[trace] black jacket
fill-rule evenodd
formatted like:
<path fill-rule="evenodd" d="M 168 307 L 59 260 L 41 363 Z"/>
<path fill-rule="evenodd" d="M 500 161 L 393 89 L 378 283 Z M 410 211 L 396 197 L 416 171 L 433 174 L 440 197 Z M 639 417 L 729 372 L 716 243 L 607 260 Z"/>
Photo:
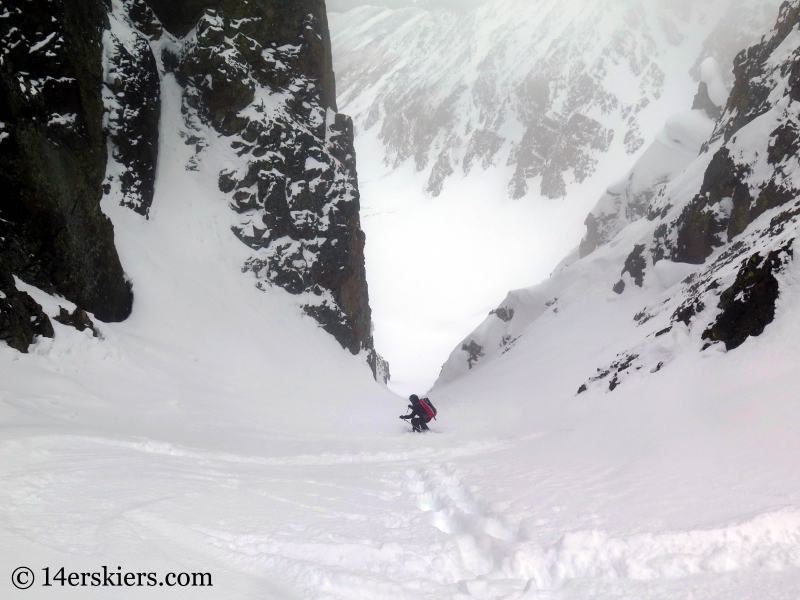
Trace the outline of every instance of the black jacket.
<path fill-rule="evenodd" d="M 417 417 L 421 419 L 426 421 L 426 422 L 430 420 L 420 404 L 420 402 L 411 406 L 412 410 L 411 414 L 401 417 L 405 419 L 410 419 L 414 417 Z"/>

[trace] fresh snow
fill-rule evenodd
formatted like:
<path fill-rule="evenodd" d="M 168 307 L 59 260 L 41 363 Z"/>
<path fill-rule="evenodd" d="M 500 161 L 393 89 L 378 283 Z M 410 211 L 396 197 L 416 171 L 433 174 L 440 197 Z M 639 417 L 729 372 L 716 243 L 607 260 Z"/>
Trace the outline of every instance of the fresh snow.
<path fill-rule="evenodd" d="M 4 598 L 228 598 L 352 600 L 583 600 L 587 598 L 793 600 L 800 597 L 800 410 L 797 398 L 800 326 L 800 267 L 796 260 L 783 275 L 775 322 L 734 352 L 698 351 L 699 332 L 677 327 L 651 348 L 647 359 L 669 358 L 668 369 L 634 375 L 610 395 L 598 386 L 576 397 L 576 389 L 597 366 L 643 335 L 629 314 L 647 303 L 659 301 L 695 267 L 660 261 L 648 274 L 643 289 L 629 283 L 623 296 L 610 291 L 624 257 L 652 226 L 646 219 L 627 224 L 612 241 L 581 261 L 569 252 L 569 235 L 552 227 L 570 211 L 587 213 L 607 187 L 631 166 L 607 162 L 575 203 L 498 201 L 492 190 L 504 187 L 505 173 L 465 179 L 432 203 L 418 192 L 424 181 L 407 166 L 381 172 L 360 149 L 366 225 L 372 237 L 408 250 L 407 262 L 388 255 L 384 261 L 398 269 L 428 264 L 430 281 L 458 276 L 474 283 L 449 297 L 429 284 L 410 288 L 433 303 L 430 325 L 455 335 L 469 318 L 483 320 L 500 286 L 511 287 L 512 272 L 529 284 L 555 260 L 569 254 L 546 284 L 514 293 L 523 326 L 511 352 L 439 381 L 430 395 L 440 412 L 431 434 L 415 435 L 398 418 L 407 403 L 373 381 L 363 356 L 352 356 L 301 312 L 298 299 L 275 287 L 259 291 L 241 267 L 249 250 L 230 232 L 239 217 L 220 199 L 215 175 L 234 158 L 227 142 L 207 130 L 203 171 L 186 170 L 194 150 L 185 144 L 179 88 L 171 75 L 163 80 L 160 156 L 155 199 L 148 220 L 119 205 L 115 190 L 102 205 L 114 224 L 117 247 L 135 293 L 134 314 L 123 324 L 96 323 L 100 338 L 54 322 L 55 339 L 39 339 L 26 355 L 0 344 L 0 589 Z M 129 572 L 210 572 L 212 588 L 42 588 L 42 568 L 94 573 L 104 566 Z M 697 114 L 668 121 L 663 140 L 692 145 Z M 526 231 L 553 244 L 552 256 L 535 258 L 537 270 L 520 261 Z M 706 158 L 696 159 L 668 184 L 677 196 L 701 180 Z M 74 305 L 17 281 L 51 316 Z M 38 582 L 26 592 L 13 589 L 9 575 L 20 565 L 32 568 Z M 370 276 L 403 279 L 403 271 L 381 275 L 377 244 L 367 257 Z M 769 116 L 739 134 L 742 149 L 769 124 Z M 429 234 L 403 239 L 421 215 L 430 216 Z M 478 312 L 458 300 L 463 293 L 476 293 Z M 393 190 L 383 205 L 374 201 L 379 190 Z M 481 241 L 462 232 L 488 232 Z M 481 258 L 490 249 L 504 260 Z M 582 233 L 575 221 L 572 246 Z"/>
<path fill-rule="evenodd" d="M 701 64 L 701 80 L 706 83 L 708 87 L 709 97 L 716 106 L 724 107 L 728 97 L 728 91 L 725 86 L 721 69 L 717 61 L 712 57 L 708 57 Z"/>
<path fill-rule="evenodd" d="M 575 399 L 575 388 L 610 340 L 633 328 L 625 312 L 642 297 L 616 297 L 602 285 L 603 314 L 581 294 L 562 296 L 559 312 L 539 321 L 512 353 L 433 393 L 440 416 L 429 435 L 411 435 L 397 417 L 406 404 L 374 383 L 361 357 L 350 356 L 300 312 L 290 295 L 274 288 L 260 293 L 237 269 L 241 244 L 229 234 L 230 210 L 216 202 L 212 176 L 184 170 L 191 151 L 180 140 L 179 89 L 166 77 L 158 190 L 149 222 L 110 201 L 104 205 L 114 222 L 121 256 L 137 295 L 133 316 L 123 324 L 99 324 L 102 340 L 57 324 L 55 340 L 40 340 L 28 356 L 1 347 L 0 548 L 4 595 L 19 594 L 7 579 L 13 568 L 29 565 L 40 579 L 44 567 L 94 573 L 105 565 L 131 572 L 211 572 L 214 588 L 30 588 L 25 597 L 108 598 L 159 597 L 192 598 L 454 599 L 717 598 L 794 600 L 800 592 L 800 408 L 796 401 L 800 297 L 796 284 L 782 297 L 776 324 L 732 353 L 680 353 L 667 371 L 626 383 L 612 395 L 593 392 Z M 681 266 L 662 262 L 652 294 L 682 279 Z M 73 305 L 20 284 L 51 314 Z M 226 145 L 219 140 L 208 149 L 211 160 L 225 161 Z M 800 274 L 795 266 L 787 277 L 796 282 Z"/>

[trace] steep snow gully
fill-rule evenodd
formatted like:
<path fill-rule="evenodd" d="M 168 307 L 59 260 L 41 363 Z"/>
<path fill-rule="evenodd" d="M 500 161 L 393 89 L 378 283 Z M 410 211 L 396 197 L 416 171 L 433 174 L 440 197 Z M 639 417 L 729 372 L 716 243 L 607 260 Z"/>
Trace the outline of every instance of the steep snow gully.
<path fill-rule="evenodd" d="M 544 280 L 584 236 L 586 215 L 615 182 L 647 151 L 652 169 L 629 183 L 631 217 L 641 209 L 663 175 L 669 178 L 695 158 L 706 137 L 704 119 L 689 121 L 689 127 L 663 127 L 669 117 L 703 106 L 693 106 L 704 59 L 715 58 L 724 82 L 710 88 L 718 103 L 713 118 L 718 116 L 720 100 L 732 83 L 733 56 L 755 42 L 774 24 L 781 0 L 568 0 L 499 0 L 460 3 L 464 11 L 441 10 L 444 1 L 335 2 L 328 7 L 365 5 L 330 15 L 331 33 L 340 109 L 354 118 L 361 197 L 376 344 L 392 365 L 392 389 L 408 394 L 431 385 L 456 343 L 474 329 L 508 292 Z"/>
<path fill-rule="evenodd" d="M 220 173 L 242 163 L 242 148 L 189 111 L 178 75 L 164 67 L 164 53 L 156 53 L 160 88 L 158 160 L 148 218 L 122 204 L 114 188 L 101 205 L 113 225 L 115 247 L 135 298 L 129 319 L 104 323 L 91 314 L 94 331 L 57 320 L 62 308 L 80 316 L 77 305 L 16 277 L 13 288 L 33 300 L 52 321 L 53 337 L 37 337 L 24 353 L 0 342 L 0 597 L 5 598 L 229 598 L 351 600 L 534 600 L 637 599 L 796 600 L 800 595 L 800 268 L 790 249 L 797 231 L 797 51 L 800 46 L 799 1 L 783 7 L 777 27 L 737 63 L 735 86 L 720 117 L 722 75 L 713 62 L 697 63 L 707 93 L 669 119 L 661 133 L 625 164 L 628 176 L 587 199 L 596 227 L 591 243 L 575 249 L 546 283 L 512 293 L 452 354 L 430 394 L 440 412 L 431 434 L 415 435 L 397 418 L 407 403 L 374 379 L 365 355 L 350 353 L 305 310 L 315 292 L 294 295 L 243 267 L 256 251 L 233 233 L 264 207 L 237 213 L 220 191 Z M 730 350 L 720 330 L 721 315 L 754 308 L 757 328 L 741 332 Z M 155 576 L 117 586 L 80 585 L 84 574 L 103 570 Z M 709 253 L 693 263 L 672 261 L 686 227 Z M 169 573 L 209 573 L 211 586 L 160 586 Z M 737 196 L 699 193 L 706 179 L 718 175 Z M 16 589 L 11 574 L 21 566 L 31 569 L 36 581 L 26 590 Z M 744 201 L 769 181 L 776 192 L 765 201 Z M 264 91 L 262 109 L 284 101 Z M 221 44 L 231 42 L 209 25 L 208 35 Z M 109 161 L 109 174 L 122 173 L 118 162 Z M 65 582 L 51 579 L 63 567 Z"/>

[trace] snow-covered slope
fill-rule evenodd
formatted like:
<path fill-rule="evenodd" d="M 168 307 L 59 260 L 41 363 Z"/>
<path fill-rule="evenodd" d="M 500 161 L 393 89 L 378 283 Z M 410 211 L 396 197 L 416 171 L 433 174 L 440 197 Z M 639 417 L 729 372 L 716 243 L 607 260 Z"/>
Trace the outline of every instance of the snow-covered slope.
<path fill-rule="evenodd" d="M 215 167 L 230 159 L 227 141 L 208 136 L 205 172 L 184 169 L 195 150 L 182 142 L 181 89 L 170 74 L 163 80 L 160 163 L 150 220 L 107 200 L 123 265 L 138 283 L 133 314 L 124 324 L 96 324 L 101 339 L 55 322 L 56 338 L 40 340 L 27 355 L 0 347 L 0 563 L 3 597 L 128 598 L 294 598 L 423 600 L 632 598 L 664 600 L 692 595 L 723 600 L 795 599 L 800 588 L 800 518 L 797 505 L 800 414 L 795 400 L 798 323 L 796 289 L 788 286 L 780 300 L 787 307 L 761 337 L 728 355 L 712 352 L 702 360 L 677 360 L 650 380 L 628 381 L 611 396 L 573 395 L 584 366 L 596 359 L 598 342 L 618 334 L 619 320 L 598 320 L 597 305 L 564 304 L 574 327 L 565 330 L 562 321 L 539 319 L 539 335 L 526 335 L 514 351 L 435 394 L 439 417 L 428 436 L 410 436 L 396 417 L 406 404 L 375 383 L 363 358 L 349 355 L 280 289 L 258 290 L 234 268 L 250 250 L 226 232 L 237 216 L 217 199 Z M 104 564 L 112 572 L 153 574 L 142 587 L 41 587 L 46 573 L 103 573 Z M 169 573 L 209 573 L 213 587 L 161 587 Z M 37 582 L 24 593 L 13 588 L 9 575 L 22 565 L 32 568 Z M 71 304 L 19 283 L 52 315 Z M 640 299 L 627 291 L 615 305 L 623 313 Z M 754 402 L 752 388 L 769 390 L 770 402 Z M 525 350 L 539 340 L 551 340 L 544 352 Z M 748 372 L 747 385 L 720 385 Z M 799 276 L 792 262 L 786 279 Z"/>
<path fill-rule="evenodd" d="M 134 283 L 135 300 L 131 316 L 122 323 L 95 323 L 81 331 L 57 320 L 63 308 L 71 313 L 77 306 L 62 297 L 49 295 L 17 278 L 15 286 L 38 302 L 53 322 L 53 338 L 38 337 L 26 355 L 0 342 L 0 470 L 0 564 L 4 573 L 0 596 L 16 594 L 9 576 L 19 565 L 29 565 L 38 581 L 27 593 L 33 598 L 48 595 L 41 568 L 97 572 L 105 564 L 135 572 L 158 572 L 161 583 L 168 571 L 211 572 L 215 588 L 174 590 L 175 597 L 259 597 L 288 597 L 278 591 L 288 580 L 272 583 L 241 569 L 234 553 L 221 561 L 217 549 L 226 536 L 225 519 L 238 520 L 232 535 L 246 522 L 251 533 L 264 528 L 280 535 L 281 502 L 268 497 L 283 493 L 271 475 L 242 496 L 240 475 L 292 472 L 292 465 L 325 465 L 367 460 L 358 441 L 378 440 L 398 426 L 384 417 L 393 397 L 373 379 L 364 352 L 353 356 L 307 315 L 297 297 L 278 287 L 259 289 L 255 275 L 240 268 L 253 252 L 232 233 L 240 218 L 219 196 L 219 171 L 240 160 L 227 138 L 198 122 L 189 130 L 183 102 L 184 90 L 172 74 L 162 72 L 158 170 L 148 219 L 120 203 L 119 187 L 106 194 L 102 208 L 113 222 L 116 247 L 126 273 Z M 58 592 L 68 597 L 107 597 L 108 588 L 66 586 Z M 202 169 L 188 169 L 198 150 L 184 141 L 191 134 L 203 136 Z M 127 20 L 112 12 L 116 34 L 123 35 Z M 141 596 L 143 589 L 122 587 L 120 597 Z"/>
<path fill-rule="evenodd" d="M 582 222 L 612 181 L 620 180 L 652 144 L 668 117 L 691 109 L 704 59 L 715 57 L 729 89 L 733 56 L 771 27 L 779 1 L 659 2 L 567 2 L 494 0 L 462 5 L 460 11 L 436 2 L 398 4 L 358 2 L 330 18 L 340 110 L 354 116 L 373 316 L 377 344 L 392 363 L 395 388 L 408 393 L 430 387 L 455 343 L 474 329 L 509 290 L 541 282 L 586 233 Z M 693 149 L 681 152 L 668 140 L 667 147 L 647 151 L 661 176 L 686 164 Z M 629 192 L 635 196 L 647 193 L 655 182 L 636 182 Z"/>
<path fill-rule="evenodd" d="M 798 159 L 794 80 L 789 76 L 797 52 L 796 5 L 786 5 L 772 34 L 737 57 L 735 65 L 736 80 L 724 113 L 714 125 L 698 110 L 668 120 L 665 130 L 673 143 L 706 131 L 709 136 L 699 156 L 677 173 L 680 162 L 659 161 L 666 173 L 655 175 L 651 152 L 664 153 L 659 139 L 632 168 L 628 186 L 612 186 L 586 221 L 591 224 L 605 218 L 607 227 L 599 237 L 590 225 L 589 243 L 566 259 L 549 280 L 537 286 L 513 292 L 451 355 L 437 384 L 441 386 L 516 350 L 516 346 L 532 336 L 542 353 L 557 334 L 541 338 L 533 332 L 545 322 L 557 329 L 562 322 L 567 331 L 578 326 L 598 364 L 586 371 L 578 393 L 597 387 L 612 391 L 627 378 L 642 379 L 665 368 L 682 354 L 715 353 L 723 341 L 727 350 L 734 350 L 750 336 L 759 336 L 783 305 L 778 293 L 793 279 L 785 273 L 793 255 L 792 244 L 797 232 L 796 213 Z M 643 187 L 650 190 L 631 211 L 631 190 L 639 180 L 651 183 Z M 720 85 L 712 64 L 706 62 L 706 93 Z M 591 330 L 606 331 L 595 338 Z"/>
<path fill-rule="evenodd" d="M 181 89 L 170 75 L 163 81 L 162 156 L 150 221 L 108 201 L 123 265 L 139 282 L 133 316 L 123 324 L 96 325 L 103 340 L 56 323 L 55 340 L 40 340 L 28 355 L 0 347 L 0 479 L 0 568 L 8 574 L 24 564 L 38 577 L 28 597 L 120 598 L 239 598 L 414 599 L 577 600 L 589 597 L 664 600 L 692 595 L 723 600 L 795 599 L 800 588 L 800 518 L 797 505 L 800 410 L 795 400 L 798 324 L 796 288 L 785 287 L 775 324 L 731 354 L 685 355 L 649 380 L 634 379 L 598 401 L 596 390 L 571 400 L 586 365 L 594 363 L 604 339 L 616 339 L 622 319 L 604 319 L 596 299 L 564 300 L 563 313 L 574 325 L 567 329 L 559 319 L 540 319 L 513 351 L 443 389 L 433 397 L 440 413 L 432 434 L 412 437 L 395 417 L 406 405 L 374 382 L 363 359 L 347 354 L 281 290 L 260 291 L 233 269 L 250 249 L 223 233 L 236 216 L 217 199 L 215 174 L 184 170 L 194 150 L 182 143 Z M 139 587 L 42 587 L 44 570 L 103 574 L 103 565 L 128 573 L 152 573 L 156 585 Z M 159 587 L 170 573 L 209 573 L 213 587 Z M 608 293 L 610 310 L 624 314 L 641 299 L 627 291 L 620 297 L 609 292 L 613 272 L 605 272 L 600 293 Z M 205 159 L 211 167 L 228 159 L 229 144 L 212 136 Z M 52 314 L 68 303 L 25 287 Z M 0 583 L 3 594 L 18 594 L 7 575 Z M 769 403 L 754 397 L 754 390 L 769 390 Z M 744 372 L 747 385 L 726 385 Z M 646 283 L 653 286 L 657 269 L 648 272 Z M 796 262 L 783 277 L 796 279 Z M 606 244 L 582 262 L 602 256 Z M 661 260 L 659 269 L 680 266 Z"/>
<path fill-rule="evenodd" d="M 518 304 L 503 306 L 491 319 L 523 331 L 509 352 L 493 361 L 488 354 L 463 376 L 436 388 L 434 434 L 409 436 L 396 417 L 406 403 L 375 382 L 362 356 L 348 354 L 305 313 L 297 297 L 276 286 L 258 290 L 255 273 L 240 268 L 254 250 L 230 233 L 241 217 L 220 199 L 219 172 L 243 157 L 212 125 L 186 119 L 185 90 L 173 73 L 161 73 L 159 159 L 149 220 L 127 208 L 112 189 L 102 205 L 113 223 L 120 260 L 134 283 L 135 300 L 129 320 L 78 331 L 54 318 L 72 303 L 17 280 L 13 286 L 33 297 L 54 320 L 54 338 L 39 338 L 26 355 L 0 344 L 0 580 L 0 596 L 40 598 L 286 598 L 426 600 L 583 600 L 587 598 L 795 600 L 800 592 L 800 408 L 797 401 L 798 265 L 780 250 L 796 232 L 793 179 L 797 166 L 795 96 L 798 7 L 795 1 L 777 32 L 738 63 L 736 86 L 705 152 L 671 180 L 650 204 L 659 214 L 620 224 L 619 233 L 580 261 L 574 255 L 544 287 L 517 294 Z M 736 345 L 726 314 L 764 316 L 778 289 L 773 322 L 727 354 L 717 344 L 701 352 L 701 332 L 713 321 L 710 339 Z M 588 370 L 641 343 L 640 357 L 575 395 Z M 712 175 L 736 190 L 731 200 L 696 194 Z M 11 576 L 25 565 L 36 578 L 30 590 L 16 590 Z M 666 300 L 649 322 L 636 325 L 633 309 Z M 673 262 L 678 255 L 701 256 L 708 246 L 712 253 L 703 265 Z M 680 301 L 671 331 L 648 339 Z M 696 121 L 683 116 L 672 139 L 687 140 L 685 126 Z M 768 177 L 761 203 L 744 201 Z M 626 262 L 622 294 L 611 292 Z M 203 136 L 203 149 L 185 143 L 188 135 Z M 634 367 L 665 361 L 652 375 Z"/>

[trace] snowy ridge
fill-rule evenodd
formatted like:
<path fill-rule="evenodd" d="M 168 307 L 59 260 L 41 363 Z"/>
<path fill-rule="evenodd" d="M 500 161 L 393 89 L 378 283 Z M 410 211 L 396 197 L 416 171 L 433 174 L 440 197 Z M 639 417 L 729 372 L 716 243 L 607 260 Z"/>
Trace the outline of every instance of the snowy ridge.
<path fill-rule="evenodd" d="M 594 172 L 599 156 L 607 152 L 636 154 L 663 115 L 673 89 L 685 84 L 664 73 L 686 72 L 710 55 L 727 67 L 737 50 L 755 41 L 772 18 L 778 2 L 747 3 L 723 0 L 709 3 L 565 2 L 496 0 L 462 12 L 420 8 L 388 9 L 360 7 L 331 18 L 342 109 L 353 115 L 359 132 L 379 127 L 387 163 L 396 167 L 408 160 L 427 175 L 426 192 L 439 196 L 448 178 L 501 164 L 514 166 L 508 193 L 516 199 L 535 189 L 550 198 L 564 197 L 570 184 L 582 182 Z"/>
<path fill-rule="evenodd" d="M 627 377 L 638 371 L 656 373 L 687 348 L 705 348 L 715 341 L 723 341 L 728 349 L 736 348 L 750 335 L 759 335 L 773 319 L 778 288 L 794 280 L 782 274 L 793 253 L 792 244 L 796 235 L 797 195 L 796 111 L 791 82 L 776 75 L 787 71 L 798 48 L 795 28 L 796 7 L 784 7 L 772 35 L 737 57 L 735 91 L 752 86 L 750 95 L 734 92 L 702 153 L 641 207 L 638 216 L 648 218 L 623 226 L 632 217 L 612 205 L 609 234 L 621 227 L 621 231 L 600 241 L 608 242 L 580 260 L 574 255 L 547 281 L 531 289 L 512 292 L 504 303 L 451 354 L 436 385 L 444 384 L 508 352 L 533 323 L 545 315 L 553 320 L 567 308 L 587 307 L 622 294 L 608 309 L 618 320 L 624 313 L 623 302 L 631 312 L 612 339 L 619 344 L 616 355 L 580 386 L 579 393 L 599 384 L 612 391 Z M 634 168 L 630 180 L 641 171 L 647 180 L 651 170 L 647 152 Z M 605 197 L 592 214 L 610 204 Z M 615 199 L 612 186 L 607 198 Z M 709 80 L 709 90 L 718 85 Z M 741 331 L 722 330 L 739 327 Z"/>
<path fill-rule="evenodd" d="M 585 256 L 594 250 L 597 246 L 608 242 L 626 225 L 645 216 L 657 195 L 662 194 L 667 183 L 686 168 L 696 157 L 714 129 L 716 120 L 727 102 L 728 92 L 722 79 L 719 66 L 712 56 L 703 61 L 700 90 L 695 99 L 693 110 L 670 117 L 654 141 L 646 150 L 623 179 L 609 187 L 607 191 L 586 219 L 587 232 L 580 244 L 580 256 Z"/>

